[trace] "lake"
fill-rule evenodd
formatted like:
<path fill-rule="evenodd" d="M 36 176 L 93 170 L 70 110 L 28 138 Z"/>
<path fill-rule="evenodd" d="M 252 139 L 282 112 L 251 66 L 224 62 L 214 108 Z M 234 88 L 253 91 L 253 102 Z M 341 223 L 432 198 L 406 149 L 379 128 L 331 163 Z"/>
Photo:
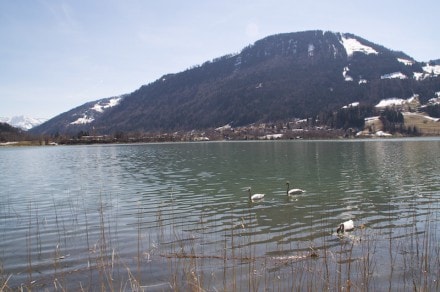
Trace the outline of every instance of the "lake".
<path fill-rule="evenodd" d="M 191 290 L 197 291 L 240 290 L 265 291 L 298 289 L 303 290 L 383 290 L 439 290 L 440 190 L 440 138 L 434 138 L 313 141 L 220 142 L 38 147 L 0 147 L 0 287 L 6 289 L 63 290 L 109 290 L 124 291 L 137 290 L 158 291 Z M 339 223 L 350 219 L 354 221 L 355 229 L 342 235 L 335 233 Z M 265 198 L 259 202 L 250 202 L 247 190 L 250 186 L 255 193 L 265 193 Z M 304 193 L 292 196 L 285 195 L 287 180 L 291 187 L 305 189 Z"/>

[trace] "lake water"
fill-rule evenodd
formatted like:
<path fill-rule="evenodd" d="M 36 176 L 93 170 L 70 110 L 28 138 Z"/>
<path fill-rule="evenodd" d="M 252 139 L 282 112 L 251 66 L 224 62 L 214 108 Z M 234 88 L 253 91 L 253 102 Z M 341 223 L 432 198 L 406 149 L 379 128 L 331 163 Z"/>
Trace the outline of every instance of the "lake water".
<path fill-rule="evenodd" d="M 358 290 L 378 289 L 409 290 L 416 288 L 439 289 L 440 189 L 440 139 L 434 138 L 379 140 L 228 142 L 39 147 L 0 147 L 0 285 L 8 288 L 31 287 L 35 290 L 77 289 L 94 290 L 128 290 L 143 289 L 149 291 L 185 290 L 200 287 L 208 291 L 231 290 L 265 291 L 298 289 L 337 290 L 347 288 Z M 353 219 L 356 229 L 342 236 L 336 236 L 338 223 Z M 250 186 L 255 193 L 266 193 L 262 202 L 249 202 L 247 190 Z M 287 197 L 286 181 L 292 186 L 306 190 L 303 194 Z"/>

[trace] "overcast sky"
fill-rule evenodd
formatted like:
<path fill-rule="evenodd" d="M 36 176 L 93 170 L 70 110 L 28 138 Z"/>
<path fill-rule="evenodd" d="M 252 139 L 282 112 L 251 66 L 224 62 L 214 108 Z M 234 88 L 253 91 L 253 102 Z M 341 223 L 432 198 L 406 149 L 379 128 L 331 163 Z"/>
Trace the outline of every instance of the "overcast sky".
<path fill-rule="evenodd" d="M 312 1 L 280 0 L 235 0 L 195 1 L 159 0 L 0 0 L 0 117 L 9 117 L 19 115 L 42 118 L 51 118 L 86 102 L 132 92 L 144 84 L 148 84 L 168 73 L 176 73 L 226 54 L 235 53 L 257 40 L 272 34 L 318 29 L 339 32 L 349 32 L 391 49 L 403 51 L 420 62 L 440 58 L 440 39 L 439 26 L 440 0 L 400 1 L 394 0 L 344 1 L 316 0 Z"/>

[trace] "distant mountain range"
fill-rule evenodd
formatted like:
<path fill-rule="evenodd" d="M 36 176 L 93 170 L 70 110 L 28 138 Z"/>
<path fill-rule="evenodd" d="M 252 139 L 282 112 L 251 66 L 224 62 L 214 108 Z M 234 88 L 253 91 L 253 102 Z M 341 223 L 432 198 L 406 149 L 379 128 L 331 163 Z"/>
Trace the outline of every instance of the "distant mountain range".
<path fill-rule="evenodd" d="M 0 122 L 2 123 L 6 123 L 14 127 L 19 128 L 23 130 L 28 130 L 45 122 L 48 119 L 38 118 L 34 118 L 21 115 L 22 116 L 17 116 L 6 118 L 8 117 L 0 117 Z"/>
<path fill-rule="evenodd" d="M 34 134 L 73 134 L 82 131 L 104 134 L 127 132 L 169 131 L 214 128 L 228 124 L 238 126 L 258 122 L 276 121 L 297 118 L 315 117 L 324 111 L 332 111 L 354 103 L 362 105 L 376 105 L 382 100 L 391 98 L 404 99 L 417 95 L 422 105 L 437 97 L 440 91 L 440 66 L 438 61 L 420 62 L 400 51 L 394 51 L 350 33 L 323 32 L 319 30 L 273 35 L 260 40 L 242 49 L 239 53 L 223 56 L 178 73 L 165 75 L 150 84 L 144 85 L 131 93 L 89 102 L 57 116 L 30 130 Z"/>

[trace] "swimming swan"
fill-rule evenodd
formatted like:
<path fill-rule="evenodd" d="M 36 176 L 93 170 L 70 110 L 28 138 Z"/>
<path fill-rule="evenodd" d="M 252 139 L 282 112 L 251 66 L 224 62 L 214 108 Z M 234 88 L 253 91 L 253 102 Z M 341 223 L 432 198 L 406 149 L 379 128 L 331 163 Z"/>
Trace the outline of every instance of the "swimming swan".
<path fill-rule="evenodd" d="M 354 229 L 354 225 L 353 220 L 349 220 L 342 223 L 341 223 L 337 229 L 337 234 L 341 234 L 345 232 L 346 231 L 350 231 Z"/>
<path fill-rule="evenodd" d="M 258 194 L 252 194 L 251 189 L 252 188 L 248 188 L 249 198 L 251 201 L 255 201 L 262 200 L 264 198 L 265 194 L 261 194 L 257 193 Z"/>
<path fill-rule="evenodd" d="M 287 195 L 294 195 L 304 193 L 305 191 L 301 189 L 297 188 L 290 189 L 290 183 L 288 182 L 286 182 L 287 188 L 287 192 L 286 190 Z"/>

